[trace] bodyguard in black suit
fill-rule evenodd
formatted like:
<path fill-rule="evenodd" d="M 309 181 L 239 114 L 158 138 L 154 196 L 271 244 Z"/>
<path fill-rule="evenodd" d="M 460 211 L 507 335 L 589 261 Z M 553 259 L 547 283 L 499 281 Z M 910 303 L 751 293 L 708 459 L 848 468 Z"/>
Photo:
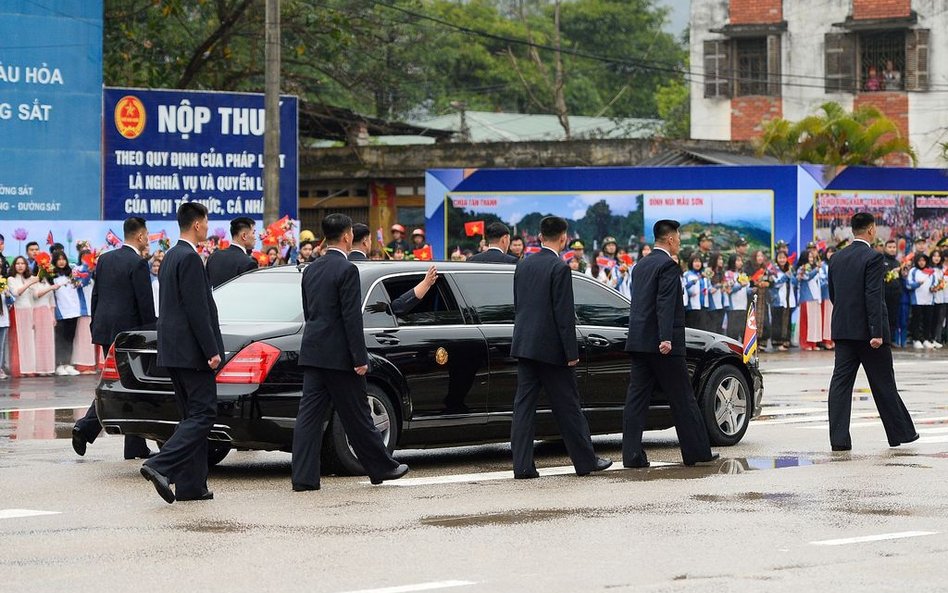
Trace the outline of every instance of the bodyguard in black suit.
<path fill-rule="evenodd" d="M 322 228 L 328 248 L 325 254 L 307 267 L 302 276 L 302 299 L 305 322 L 298 363 L 304 368 L 303 390 L 294 430 L 292 464 L 292 486 L 294 491 L 318 490 L 320 486 L 320 451 L 323 438 L 323 426 L 331 403 L 338 414 L 346 434 L 359 460 L 373 484 L 402 477 L 408 470 L 408 465 L 400 464 L 392 458 L 372 420 L 367 403 L 365 374 L 368 370 L 368 357 L 364 340 L 361 307 L 362 300 L 358 268 L 347 259 L 353 238 L 351 218 L 341 214 L 331 214 L 322 220 Z"/>
<path fill-rule="evenodd" d="M 254 220 L 246 217 L 239 217 L 230 222 L 231 244 L 227 249 L 217 249 L 207 260 L 206 267 L 211 287 L 215 288 L 243 273 L 257 268 L 258 264 L 250 254 L 256 243 Z"/>
<path fill-rule="evenodd" d="M 642 447 L 642 438 L 649 406 L 656 384 L 668 398 L 680 444 L 683 462 L 687 465 L 714 460 L 719 456 L 711 452 L 708 434 L 693 392 L 686 366 L 685 321 L 679 267 L 672 258 L 680 250 L 679 222 L 661 219 L 654 226 L 655 245 L 652 252 L 640 260 L 632 270 L 632 287 L 628 337 L 625 350 L 631 353 L 630 381 L 623 417 L 623 465 L 630 468 L 648 467 L 649 463 Z"/>
<path fill-rule="evenodd" d="M 541 388 L 545 391 L 576 473 L 581 476 L 608 468 L 612 462 L 595 456 L 588 423 L 581 409 L 574 368 L 579 361 L 571 271 L 559 255 L 567 241 L 567 222 L 562 218 L 550 216 L 541 220 L 540 227 L 542 248 L 540 252 L 527 257 L 518 264 L 514 275 L 514 296 L 515 318 L 510 356 L 518 358 L 518 385 L 513 407 L 511 443 L 515 479 L 539 478 L 533 459 L 536 408 Z"/>
<path fill-rule="evenodd" d="M 850 246 L 837 252 L 830 261 L 829 294 L 834 305 L 831 326 L 835 347 L 835 364 L 828 395 L 828 404 L 831 446 L 834 451 L 850 450 L 852 446 L 849 430 L 853 387 L 859 365 L 863 366 L 890 446 L 895 447 L 920 438 L 899 394 L 895 380 L 891 350 L 891 337 L 884 297 L 884 257 L 871 247 L 876 237 L 876 228 L 873 214 L 857 213 L 852 217 L 851 225 L 855 238 Z"/>
<path fill-rule="evenodd" d="M 155 312 L 148 263 L 141 255 L 141 250 L 148 246 L 148 233 L 145 220 L 138 217 L 130 217 L 124 223 L 124 244 L 121 248 L 102 254 L 97 263 L 90 306 L 92 342 L 107 352 L 118 334 L 124 331 L 151 326 L 155 323 Z M 72 445 L 78 455 L 85 455 L 87 445 L 95 441 L 102 428 L 93 402 L 85 416 L 76 423 L 72 432 Z M 142 437 L 125 436 L 124 459 L 146 458 L 152 455 Z"/>
<path fill-rule="evenodd" d="M 506 263 L 511 263 L 516 264 L 519 260 L 515 257 L 507 253 L 510 243 L 510 231 L 508 227 L 500 222 L 492 222 L 485 228 L 485 237 L 489 245 L 488 249 L 469 258 L 468 261 L 477 262 Z"/>
<path fill-rule="evenodd" d="M 371 233 L 369 227 L 362 223 L 355 223 L 352 228 L 353 238 L 353 245 L 351 250 L 348 255 L 349 261 L 367 261 L 371 248 Z"/>
<path fill-rule="evenodd" d="M 216 307 L 205 268 L 196 246 L 207 238 L 207 209 L 199 203 L 183 203 L 177 213 L 181 240 L 165 255 L 159 274 L 159 315 L 157 325 L 158 352 L 157 363 L 169 372 L 182 419 L 159 453 L 144 463 L 141 470 L 142 475 L 153 483 L 160 496 L 169 503 L 179 500 L 210 500 L 214 494 L 207 489 L 207 441 L 217 415 L 217 396 L 215 372 L 221 363 L 224 351 Z M 169 487 L 175 485 L 174 493 Z"/>

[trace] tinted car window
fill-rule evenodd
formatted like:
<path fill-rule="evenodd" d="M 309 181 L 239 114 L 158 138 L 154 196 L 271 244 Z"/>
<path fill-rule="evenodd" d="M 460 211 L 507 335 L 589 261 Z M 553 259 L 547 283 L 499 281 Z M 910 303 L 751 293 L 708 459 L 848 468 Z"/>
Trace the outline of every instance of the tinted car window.
<path fill-rule="evenodd" d="M 221 286 L 213 292 L 221 323 L 291 322 L 303 320 L 300 273 L 295 272 L 277 273 L 270 272 L 246 274 Z"/>
<path fill-rule="evenodd" d="M 412 310 L 398 315 L 398 324 L 410 326 L 464 324 L 463 317 L 453 294 L 443 278 L 439 278 L 435 286 L 431 288 L 422 300 Z M 382 281 L 390 299 L 393 301 L 406 292 L 412 289 L 424 278 L 423 274 L 394 277 L 393 278 Z"/>
<path fill-rule="evenodd" d="M 628 327 L 629 304 L 614 290 L 594 282 L 580 279 L 574 276 L 573 281 L 574 301 L 578 324 L 585 325 L 615 327 Z"/>
<path fill-rule="evenodd" d="M 381 284 L 377 284 L 372 290 L 366 302 L 365 309 L 363 313 L 363 327 L 368 328 L 392 328 L 396 327 L 395 320 L 391 312 L 389 301 L 385 289 Z"/>
<path fill-rule="evenodd" d="M 451 275 L 459 287 L 462 297 L 467 304 L 473 308 L 481 324 L 509 324 L 514 322 L 513 287 L 513 273 L 460 273 Z"/>

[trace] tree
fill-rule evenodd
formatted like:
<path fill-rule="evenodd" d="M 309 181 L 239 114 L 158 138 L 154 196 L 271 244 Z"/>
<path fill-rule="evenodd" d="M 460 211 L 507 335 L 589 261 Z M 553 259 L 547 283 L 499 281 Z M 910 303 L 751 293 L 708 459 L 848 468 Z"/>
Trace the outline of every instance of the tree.
<path fill-rule="evenodd" d="M 799 162 L 839 166 L 861 165 L 866 166 L 879 166 L 894 159 L 909 159 L 914 166 L 918 163 L 916 153 L 894 122 L 873 106 L 863 106 L 849 113 L 837 103 L 827 102 L 819 107 L 823 114 L 811 115 L 795 123 L 780 118 L 769 121 L 764 125 L 764 133 L 756 143 L 758 154 L 772 156 L 783 162 Z"/>

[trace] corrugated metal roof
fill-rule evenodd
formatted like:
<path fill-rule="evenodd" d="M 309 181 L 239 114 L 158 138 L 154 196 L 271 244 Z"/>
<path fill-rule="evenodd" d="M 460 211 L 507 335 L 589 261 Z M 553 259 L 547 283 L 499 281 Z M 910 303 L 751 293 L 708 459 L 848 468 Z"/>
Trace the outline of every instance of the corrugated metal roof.
<path fill-rule="evenodd" d="M 465 111 L 471 142 L 510 142 L 544 140 L 566 140 L 566 135 L 557 117 L 553 115 Z M 593 138 L 630 139 L 655 137 L 661 126 L 661 120 L 633 118 L 615 118 L 580 116 L 569 116 L 569 122 L 572 139 Z M 439 130 L 461 133 L 461 113 L 454 113 L 412 122 L 416 126 Z"/>
<path fill-rule="evenodd" d="M 637 165 L 642 166 L 663 167 L 670 166 L 696 166 L 719 165 L 731 166 L 750 165 L 772 165 L 781 164 L 778 160 L 768 156 L 760 157 L 752 155 L 710 150 L 672 149 L 649 158 Z"/>

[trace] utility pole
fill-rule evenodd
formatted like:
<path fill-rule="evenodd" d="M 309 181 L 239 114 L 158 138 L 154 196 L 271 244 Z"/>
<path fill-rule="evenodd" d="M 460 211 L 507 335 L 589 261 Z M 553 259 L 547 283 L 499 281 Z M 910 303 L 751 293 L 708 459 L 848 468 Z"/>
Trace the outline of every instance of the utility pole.
<path fill-rule="evenodd" d="M 268 225 L 279 219 L 280 193 L 279 183 L 280 179 L 280 72 L 281 65 L 280 32 L 280 0 L 266 0 L 265 30 L 265 104 L 264 167 L 264 226 Z"/>

